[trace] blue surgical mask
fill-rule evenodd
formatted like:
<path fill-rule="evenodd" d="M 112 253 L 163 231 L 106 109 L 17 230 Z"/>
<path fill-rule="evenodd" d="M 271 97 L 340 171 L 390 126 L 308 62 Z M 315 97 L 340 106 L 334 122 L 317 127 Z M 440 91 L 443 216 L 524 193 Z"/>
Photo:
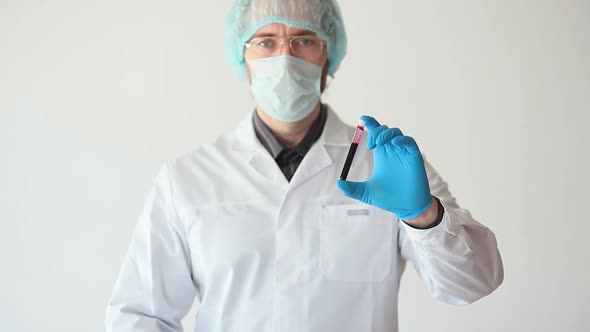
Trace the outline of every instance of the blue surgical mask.
<path fill-rule="evenodd" d="M 260 59 L 249 61 L 251 76 L 251 90 L 256 101 L 263 111 L 277 120 L 285 122 L 295 122 L 303 119 L 312 112 L 320 100 L 321 90 L 320 86 L 322 71 L 321 67 L 295 57 L 287 55 Z"/>

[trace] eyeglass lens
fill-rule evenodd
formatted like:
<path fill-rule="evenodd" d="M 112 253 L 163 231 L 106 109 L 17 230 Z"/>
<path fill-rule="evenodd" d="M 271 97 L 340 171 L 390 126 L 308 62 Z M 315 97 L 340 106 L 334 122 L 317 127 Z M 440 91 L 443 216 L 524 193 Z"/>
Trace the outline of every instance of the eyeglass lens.
<path fill-rule="evenodd" d="M 303 36 L 298 36 L 292 37 L 288 40 L 292 54 L 297 57 L 307 60 L 316 60 L 321 56 L 323 48 L 323 41 L 315 37 Z M 249 57 L 254 58 L 260 58 L 271 57 L 279 55 L 286 40 L 280 37 L 259 37 L 252 39 L 249 43 Z"/>

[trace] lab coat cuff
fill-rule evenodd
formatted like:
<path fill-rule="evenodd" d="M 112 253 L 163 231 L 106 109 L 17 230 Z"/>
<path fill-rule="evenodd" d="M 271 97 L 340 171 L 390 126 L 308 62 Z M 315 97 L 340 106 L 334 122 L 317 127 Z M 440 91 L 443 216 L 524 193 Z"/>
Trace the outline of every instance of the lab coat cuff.
<path fill-rule="evenodd" d="M 451 231 L 452 225 L 452 210 L 446 207 L 442 201 L 441 202 L 444 208 L 444 213 L 441 222 L 437 225 L 431 228 L 425 229 L 418 229 L 411 226 L 400 220 L 400 224 L 404 227 L 407 233 L 409 238 L 414 242 L 418 242 L 425 245 L 430 244 L 442 244 L 447 236 L 452 235 L 453 232 Z"/>

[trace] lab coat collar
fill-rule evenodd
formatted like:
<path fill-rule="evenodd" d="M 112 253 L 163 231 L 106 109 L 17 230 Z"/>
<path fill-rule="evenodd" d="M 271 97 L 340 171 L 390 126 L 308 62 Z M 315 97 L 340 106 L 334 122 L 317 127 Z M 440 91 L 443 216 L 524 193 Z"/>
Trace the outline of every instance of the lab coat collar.
<path fill-rule="evenodd" d="M 328 115 L 325 127 L 322 135 L 318 141 L 325 145 L 342 145 L 346 147 L 350 144 L 350 142 L 352 131 L 352 127 L 342 122 L 334 110 L 327 104 L 328 111 Z"/>
<path fill-rule="evenodd" d="M 328 114 L 325 126 L 318 142 L 325 145 L 349 145 L 351 127 L 342 122 L 333 109 L 327 104 Z M 236 130 L 234 139 L 231 147 L 235 150 L 255 152 L 261 150 L 266 152 L 264 147 L 257 138 L 252 123 L 252 113 L 250 112 L 240 123 Z"/>
<path fill-rule="evenodd" d="M 308 152 L 292 178 L 291 182 L 287 181 L 282 172 L 272 157 L 257 138 L 252 124 L 251 113 L 242 121 L 236 130 L 232 144 L 232 149 L 237 152 L 244 153 L 244 158 L 248 163 L 252 167 L 261 175 L 265 177 L 271 182 L 284 187 L 295 187 L 334 163 L 325 147 L 328 146 L 338 146 L 346 148 L 349 144 L 350 136 L 352 132 L 352 128 L 341 121 L 332 108 L 328 105 L 328 114 L 325 126 L 321 136 Z"/>

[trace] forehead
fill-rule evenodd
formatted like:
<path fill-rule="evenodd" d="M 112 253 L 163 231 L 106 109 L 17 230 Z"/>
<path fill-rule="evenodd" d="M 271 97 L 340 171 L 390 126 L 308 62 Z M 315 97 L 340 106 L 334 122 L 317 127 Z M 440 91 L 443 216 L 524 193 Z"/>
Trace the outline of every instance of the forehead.
<path fill-rule="evenodd" d="M 288 26 L 284 24 L 278 23 L 274 23 L 265 26 L 260 29 L 255 33 L 253 37 L 264 36 L 288 36 L 309 35 L 317 35 L 313 32 L 308 30 Z"/>

